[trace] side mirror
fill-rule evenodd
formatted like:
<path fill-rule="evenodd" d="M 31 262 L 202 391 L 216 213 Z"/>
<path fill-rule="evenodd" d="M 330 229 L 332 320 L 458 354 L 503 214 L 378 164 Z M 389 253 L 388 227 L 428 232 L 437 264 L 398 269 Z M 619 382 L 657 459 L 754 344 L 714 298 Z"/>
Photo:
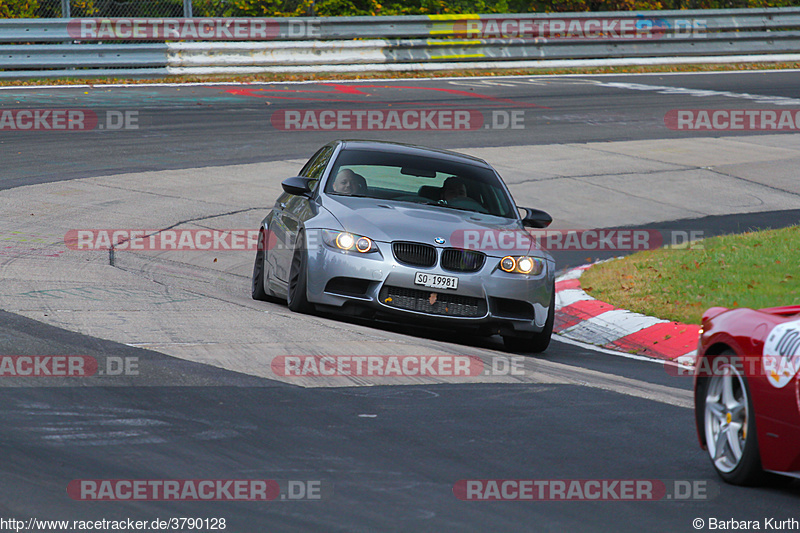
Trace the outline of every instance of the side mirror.
<path fill-rule="evenodd" d="M 282 183 L 282 187 L 285 192 L 292 195 L 301 196 L 310 196 L 311 190 L 310 186 L 311 178 L 298 176 L 285 179 Z"/>
<path fill-rule="evenodd" d="M 523 209 L 526 213 L 522 220 L 523 227 L 534 228 L 547 228 L 552 222 L 552 217 L 547 213 L 541 210 L 523 207 Z"/>

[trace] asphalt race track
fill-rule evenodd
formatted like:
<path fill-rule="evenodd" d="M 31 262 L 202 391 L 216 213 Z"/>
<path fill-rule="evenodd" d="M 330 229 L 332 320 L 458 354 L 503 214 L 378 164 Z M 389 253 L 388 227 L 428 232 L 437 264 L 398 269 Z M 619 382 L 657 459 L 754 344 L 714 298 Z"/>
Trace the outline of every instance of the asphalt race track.
<path fill-rule="evenodd" d="M 0 105 L 4 109 L 91 109 L 97 111 L 137 111 L 139 130 L 97 129 L 65 139 L 50 132 L 19 131 L 2 137 L 5 169 L 0 187 L 115 173 L 239 164 L 309 157 L 315 149 L 337 135 L 327 131 L 279 134 L 271 124 L 272 115 L 280 110 L 373 109 L 476 109 L 486 114 L 486 124 L 500 128 L 480 128 L 475 131 L 448 131 L 352 132 L 349 137 L 390 139 L 402 142 L 422 142 L 444 148 L 492 147 L 707 137 L 709 132 L 672 131 L 664 126 L 664 116 L 671 109 L 791 109 L 800 105 L 796 71 L 734 74 L 569 77 L 439 81 L 386 80 L 325 84 L 237 86 L 197 86 L 110 88 L 0 89 Z M 524 129 L 503 128 L 502 112 L 524 111 Z M 648 90 L 607 86 L 615 83 L 648 86 Z M 501 113 L 493 124 L 492 111 Z M 670 95 L 667 88 L 679 89 Z"/>
<path fill-rule="evenodd" d="M 255 229 L 274 201 L 282 179 L 292 176 L 318 147 L 334 138 L 375 138 L 453 149 L 483 157 L 500 171 L 520 205 L 542 208 L 554 215 L 554 228 L 654 229 L 668 238 L 691 234 L 704 236 L 797 224 L 800 213 L 800 124 L 782 129 L 719 131 L 670 129 L 670 116 L 681 110 L 776 112 L 800 107 L 800 72 L 754 72 L 686 75 L 594 76 L 362 81 L 300 84 L 27 88 L 0 88 L 0 349 L 0 356 L 83 356 L 97 362 L 97 372 L 87 377 L 0 377 L 3 466 L 0 470 L 0 519 L 85 520 L 225 519 L 225 531 L 651 531 L 702 531 L 717 521 L 800 519 L 800 480 L 751 489 L 722 484 L 696 440 L 691 407 L 691 379 L 662 364 L 555 340 L 544 355 L 523 357 L 503 352 L 500 337 L 474 338 L 452 332 L 291 313 L 284 305 L 253 301 L 249 296 L 252 250 L 141 251 L 80 251 L 64 244 L 69 230 L 106 228 Z M 297 377 L 277 375 L 272 365 L 278 357 L 305 355 L 469 355 L 488 365 L 514 361 L 520 371 L 457 377 Z M 281 492 L 274 501 L 81 501 L 69 487 L 72 480 L 278 480 Z M 463 501 L 457 497 L 461 480 L 646 480 L 668 490 L 656 501 Z M 336 120 L 378 110 L 385 122 L 390 110 L 469 116 L 468 128 L 285 131 L 334 110 Z M 37 127 L 21 129 L 1 121 L 6 111 L 79 111 L 80 132 Z M 564 250 L 553 252 L 560 268 L 627 253 L 622 251 Z M 319 498 L 291 498 L 289 484 L 321 488 Z"/>

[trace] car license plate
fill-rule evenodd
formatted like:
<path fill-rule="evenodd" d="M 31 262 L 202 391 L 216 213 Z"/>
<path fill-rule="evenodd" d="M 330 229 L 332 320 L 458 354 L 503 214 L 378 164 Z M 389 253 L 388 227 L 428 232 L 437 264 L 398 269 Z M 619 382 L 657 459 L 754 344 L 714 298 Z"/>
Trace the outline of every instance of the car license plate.
<path fill-rule="evenodd" d="M 415 284 L 427 287 L 441 289 L 457 289 L 458 285 L 458 277 L 448 276 L 418 272 L 415 275 Z"/>

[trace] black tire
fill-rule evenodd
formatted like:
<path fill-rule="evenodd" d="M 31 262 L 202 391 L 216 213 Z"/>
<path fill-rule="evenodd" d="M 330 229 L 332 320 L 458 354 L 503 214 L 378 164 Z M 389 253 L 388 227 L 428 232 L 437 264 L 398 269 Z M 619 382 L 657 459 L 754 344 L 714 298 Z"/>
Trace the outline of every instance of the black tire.
<path fill-rule="evenodd" d="M 265 235 L 262 229 L 259 234 L 259 241 L 253 270 L 251 286 L 251 295 L 254 300 L 267 301 L 270 299 L 264 288 L 265 249 Z"/>
<path fill-rule="evenodd" d="M 503 336 L 503 340 L 506 351 L 516 353 L 528 353 L 530 350 L 529 346 L 532 339 L 530 337 L 516 336 Z"/>
<path fill-rule="evenodd" d="M 740 371 L 743 367 L 732 350 L 727 350 L 716 356 L 727 358 L 729 365 L 719 365 L 720 369 L 727 368 L 729 372 L 716 373 L 705 380 L 698 390 L 699 408 L 702 415 L 702 429 L 712 465 L 719 476 L 728 483 L 736 485 L 759 485 L 768 479 L 761 464 L 752 399 L 747 379 Z M 722 398 L 726 385 L 729 389 L 732 399 L 727 406 Z M 717 368 L 717 364 L 710 367 Z"/>
<path fill-rule="evenodd" d="M 288 288 L 287 289 L 287 301 L 289 309 L 295 312 L 304 313 L 310 313 L 314 310 L 313 305 L 307 300 L 307 252 L 304 242 L 304 237 L 301 232 L 298 237 L 290 268 Z"/>
<path fill-rule="evenodd" d="M 547 317 L 544 329 L 540 332 L 534 335 L 531 344 L 531 351 L 534 353 L 540 353 L 545 351 L 549 346 L 551 339 L 554 325 L 555 309 L 555 288 L 552 286 L 551 293 L 551 299 L 548 311 L 548 317 Z"/>
<path fill-rule="evenodd" d="M 543 353 L 549 346 L 554 325 L 555 305 L 555 289 L 553 288 L 551 295 L 551 299 L 548 311 L 548 316 L 544 327 L 542 331 L 531 336 L 504 336 L 503 339 L 506 350 L 511 352 L 532 353 Z"/>

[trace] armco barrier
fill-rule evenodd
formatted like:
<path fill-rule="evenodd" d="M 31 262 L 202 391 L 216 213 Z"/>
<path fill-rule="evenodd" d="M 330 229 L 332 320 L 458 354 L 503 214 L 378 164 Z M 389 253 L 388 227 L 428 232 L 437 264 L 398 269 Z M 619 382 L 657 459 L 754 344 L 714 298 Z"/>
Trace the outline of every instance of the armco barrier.
<path fill-rule="evenodd" d="M 0 21 L 0 44 L 0 73 L 1 78 L 107 75 L 117 73 L 121 76 L 286 71 L 336 71 L 501 68 L 530 68 L 559 65 L 579 59 L 579 64 L 630 64 L 726 61 L 759 60 L 800 61 L 800 8 L 757 9 L 584 13 L 383 17 L 181 19 L 17 19 Z"/>
<path fill-rule="evenodd" d="M 111 28 L 126 31 L 134 20 L 142 29 L 148 26 L 164 29 L 165 22 L 178 24 L 182 21 L 194 21 L 195 26 L 212 24 L 219 29 L 223 24 L 233 29 L 237 23 L 244 25 L 257 24 L 266 28 L 264 40 L 337 40 L 363 38 L 399 39 L 404 38 L 477 38 L 486 37 L 509 38 L 531 36 L 549 39 L 548 29 L 560 28 L 558 21 L 576 22 L 595 29 L 599 33 L 603 33 L 603 23 L 609 21 L 630 21 L 643 32 L 684 35 L 695 31 L 711 33 L 729 31 L 745 32 L 760 31 L 776 32 L 800 28 L 800 8 L 787 8 L 614 12 L 482 15 L 441 15 L 390 17 L 319 17 L 313 18 L 149 19 L 8 19 L 0 21 L 0 42 L 52 42 L 74 40 L 123 40 L 131 37 L 123 35 L 116 37 L 104 34 L 88 39 L 88 35 L 82 35 L 82 28 Z M 244 31 L 237 37 L 232 29 L 229 34 L 221 30 L 216 37 L 198 34 L 195 39 L 210 40 L 254 40 Z"/>
<path fill-rule="evenodd" d="M 0 65 L 5 69 L 38 69 L 61 68 L 107 68 L 124 66 L 129 68 L 162 67 L 166 64 L 168 45 L 164 43 L 155 44 L 107 44 L 85 45 L 17 45 L 0 47 Z"/>

